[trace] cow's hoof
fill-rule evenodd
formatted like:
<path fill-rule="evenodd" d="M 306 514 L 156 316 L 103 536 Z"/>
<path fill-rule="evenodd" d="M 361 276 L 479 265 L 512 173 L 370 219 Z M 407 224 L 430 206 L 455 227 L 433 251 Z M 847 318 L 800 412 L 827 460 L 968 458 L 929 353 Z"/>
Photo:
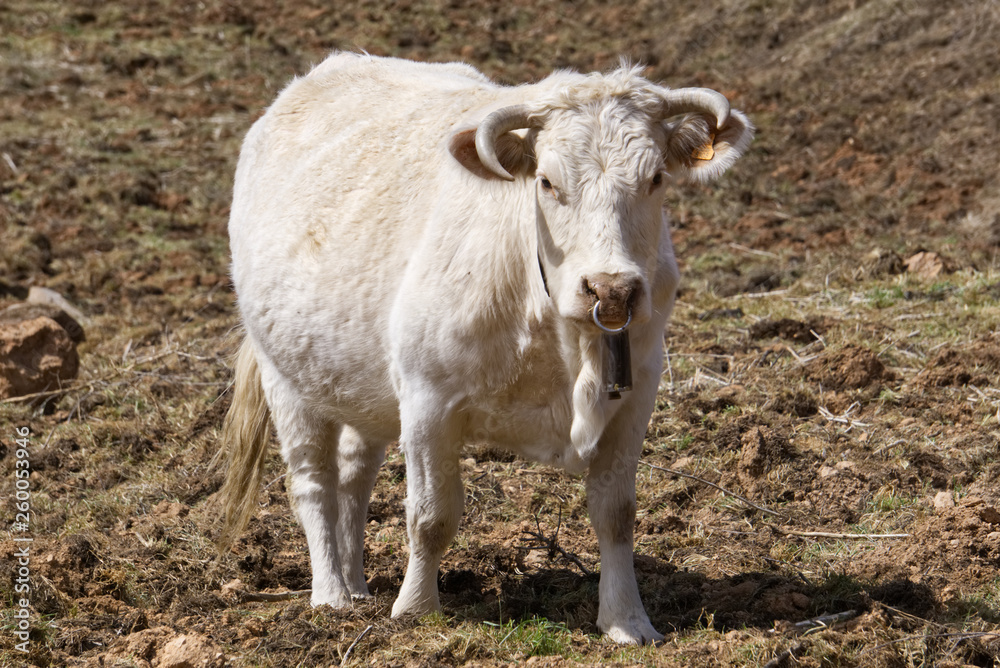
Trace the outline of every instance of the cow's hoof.
<path fill-rule="evenodd" d="M 406 615 L 422 616 L 440 611 L 441 607 L 436 597 L 428 597 L 416 599 L 415 600 L 401 595 L 395 602 L 392 609 L 391 616 L 394 618 Z"/>
<path fill-rule="evenodd" d="M 328 605 L 335 609 L 342 609 L 351 607 L 351 596 L 342 591 L 338 592 L 330 592 L 317 594 L 315 589 L 311 597 L 311 607 L 317 607 Z"/>
<path fill-rule="evenodd" d="M 619 644 L 634 645 L 642 645 L 654 643 L 662 641 L 664 637 L 661 633 L 657 632 L 647 620 L 636 620 L 630 624 L 611 625 L 605 629 L 605 634 L 610 638 Z"/>

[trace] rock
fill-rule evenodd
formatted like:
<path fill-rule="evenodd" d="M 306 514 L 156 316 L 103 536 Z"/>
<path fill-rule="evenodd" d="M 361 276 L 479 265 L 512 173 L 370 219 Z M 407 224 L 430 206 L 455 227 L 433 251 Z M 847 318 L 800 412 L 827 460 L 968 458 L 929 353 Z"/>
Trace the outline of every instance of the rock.
<path fill-rule="evenodd" d="M 237 630 L 237 637 L 241 640 L 245 640 L 252 638 L 262 637 L 267 635 L 267 628 L 263 622 L 259 619 L 251 617 L 246 620 Z"/>
<path fill-rule="evenodd" d="M 63 311 L 72 318 L 83 323 L 87 323 L 87 317 L 60 294 L 53 290 L 38 286 L 31 286 L 28 292 L 27 301 L 32 304 L 49 305 L 53 306 Z"/>
<path fill-rule="evenodd" d="M 161 626 L 150 629 L 145 629 L 129 635 L 124 643 L 124 647 L 115 647 L 119 652 L 112 652 L 149 661 L 153 659 L 157 647 L 170 632 L 170 628 Z"/>
<path fill-rule="evenodd" d="M 159 651 L 154 665 L 158 668 L 221 668 L 225 665 L 226 657 L 219 647 L 208 638 L 196 633 L 179 635 L 170 641 Z"/>
<path fill-rule="evenodd" d="M 933 502 L 935 509 L 940 510 L 955 507 L 955 502 L 951 492 L 945 491 L 941 491 L 935 495 Z"/>
<path fill-rule="evenodd" d="M 757 490 L 766 486 L 766 473 L 791 455 L 791 445 L 783 435 L 763 426 L 755 426 L 741 436 L 741 449 L 740 458 L 737 464 L 737 474 L 748 494 L 756 494 Z"/>
<path fill-rule="evenodd" d="M 23 321 L 0 323 L 0 399 L 7 399 L 57 388 L 61 383 L 75 378 L 79 367 L 79 360 L 75 345 L 67 331 L 54 320 L 44 315 Z"/>
<path fill-rule="evenodd" d="M 26 302 L 12 305 L 0 312 L 0 324 L 20 322 L 40 317 L 47 317 L 58 323 L 67 333 L 73 342 L 78 344 L 86 340 L 84 329 L 78 320 L 62 309 L 52 304 L 47 304 Z"/>
<path fill-rule="evenodd" d="M 181 503 L 164 500 L 157 504 L 153 509 L 153 515 L 163 518 L 174 519 L 186 517 L 190 509 L 185 505 Z"/>
<path fill-rule="evenodd" d="M 246 590 L 246 586 L 241 579 L 233 579 L 228 582 L 223 584 L 221 588 L 221 597 L 226 601 L 230 603 L 238 603 L 242 601 Z"/>
<path fill-rule="evenodd" d="M 783 436 L 766 427 L 756 426 L 741 436 L 741 443 L 742 447 L 739 468 L 741 473 L 753 478 L 761 477 L 771 468 L 787 457 L 790 448 L 787 439 Z"/>
<path fill-rule="evenodd" d="M 1000 511 L 993 507 L 988 506 L 979 510 L 979 518 L 984 522 L 991 524 L 1000 524 Z"/>
<path fill-rule="evenodd" d="M 86 320 L 85 316 L 56 291 L 32 285 L 27 294 L 27 302 L 13 305 L 0 312 L 0 399 L 9 398 L 55 389 L 61 382 L 75 378 L 80 364 L 75 345 L 86 340 L 81 322 Z"/>
<path fill-rule="evenodd" d="M 924 251 L 914 254 L 905 261 L 906 271 L 925 279 L 935 278 L 948 270 L 947 264 L 944 258 L 937 253 Z"/>

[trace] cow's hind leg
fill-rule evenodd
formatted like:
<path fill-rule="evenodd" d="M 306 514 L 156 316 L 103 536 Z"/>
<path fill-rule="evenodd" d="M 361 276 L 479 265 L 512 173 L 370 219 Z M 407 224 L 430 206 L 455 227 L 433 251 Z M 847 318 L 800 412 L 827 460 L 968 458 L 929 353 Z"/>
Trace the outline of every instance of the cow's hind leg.
<path fill-rule="evenodd" d="M 406 506 L 410 555 L 404 581 L 392 611 L 394 617 L 406 614 L 426 614 L 440 609 L 437 576 L 442 556 L 456 534 L 464 504 L 464 495 L 458 463 L 461 444 L 444 416 L 437 412 L 435 402 L 425 401 L 418 405 L 401 403 L 401 444 L 406 460 L 407 489 Z"/>
<path fill-rule="evenodd" d="M 386 442 L 366 440 L 353 428 L 345 425 L 341 431 L 337 453 L 339 480 L 338 497 L 339 515 L 338 534 L 343 576 L 351 596 L 368 597 L 368 590 L 364 573 L 363 559 L 364 537 L 368 506 L 379 468 L 385 456 Z"/>
<path fill-rule="evenodd" d="M 320 418 L 306 408 L 306 402 L 279 376 L 271 370 L 262 368 L 262 381 L 288 473 L 287 483 L 291 504 L 306 535 L 312 571 L 312 588 L 311 601 L 313 606 L 328 604 L 334 607 L 350 606 L 350 592 L 345 582 L 337 539 L 338 515 L 338 483 L 337 441 L 341 430 L 340 425 Z"/>

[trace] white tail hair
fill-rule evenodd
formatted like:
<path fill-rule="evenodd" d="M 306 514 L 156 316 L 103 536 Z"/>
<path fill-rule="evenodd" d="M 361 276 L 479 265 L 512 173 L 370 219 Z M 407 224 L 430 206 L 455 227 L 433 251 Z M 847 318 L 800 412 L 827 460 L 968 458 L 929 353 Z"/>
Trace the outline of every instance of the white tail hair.
<path fill-rule="evenodd" d="M 216 544 L 220 551 L 227 551 L 246 527 L 256 507 L 256 498 L 262 478 L 270 431 L 269 411 L 262 388 L 260 373 L 253 344 L 249 338 L 244 338 L 235 360 L 235 375 L 232 401 L 223 426 L 223 456 L 228 464 L 224 483 L 221 492 L 225 513 L 223 530 Z"/>

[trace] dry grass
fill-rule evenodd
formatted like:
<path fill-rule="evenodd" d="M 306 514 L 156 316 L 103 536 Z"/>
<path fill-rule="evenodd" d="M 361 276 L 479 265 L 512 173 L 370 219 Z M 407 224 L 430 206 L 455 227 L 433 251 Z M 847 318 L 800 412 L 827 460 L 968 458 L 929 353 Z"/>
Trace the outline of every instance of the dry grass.
<path fill-rule="evenodd" d="M 9 618 L 0 632 L 0 663 L 15 665 L 147 665 L 147 658 L 118 653 L 144 629 L 206 634 L 239 666 L 486 664 L 519 662 L 759 667 L 788 651 L 801 666 L 997 665 L 1000 549 L 988 509 L 1000 507 L 994 482 L 1000 470 L 1000 340 L 996 157 L 999 3 L 886 0 L 748 5 L 742 2 L 551 5 L 417 2 L 358 5 L 208 1 L 195 6 L 148 2 L 125 4 L 8 3 L 0 9 L 0 286 L 46 285 L 66 295 L 88 315 L 80 378 L 37 402 L 0 403 L 0 425 L 28 425 L 32 430 L 33 634 L 29 656 L 16 652 Z M 716 187 L 679 186 L 668 198 L 685 283 L 666 342 L 668 358 L 638 480 L 637 567 L 646 607 L 667 641 L 660 647 L 619 648 L 602 641 L 595 628 L 598 557 L 580 479 L 475 447 L 463 463 L 467 508 L 462 530 L 442 568 L 444 614 L 417 621 L 387 618 L 406 561 L 402 456 L 391 450 L 372 503 L 367 555 L 374 598 L 346 612 L 311 609 L 302 601 L 236 603 L 225 598 L 223 585 L 239 578 L 250 592 L 308 588 L 305 542 L 288 510 L 280 463 L 270 458 L 255 518 L 229 555 L 215 555 L 220 474 L 209 466 L 218 449 L 236 323 L 224 233 L 233 167 L 244 131 L 285 82 L 337 46 L 408 57 L 470 60 L 504 81 L 524 81 L 563 65 L 586 70 L 614 65 L 620 53 L 648 63 L 650 76 L 673 84 L 718 87 L 748 111 L 760 130 L 750 154 Z M 947 271 L 926 279 L 903 271 L 901 262 L 922 249 L 943 255 Z M 859 616 L 803 632 L 795 623 L 853 609 Z M 0 497 L 9 498 L 14 458 L 0 456 Z M 912 534 L 907 539 L 824 537 L 810 534 Z M 0 596 L 8 610 L 15 599 L 12 577 L 3 577 Z M 806 326 L 800 337 L 776 327 L 784 319 Z M 955 508 L 934 508 L 938 493 L 950 492 Z M 681 470 L 699 479 L 679 478 L 651 467 Z"/>

